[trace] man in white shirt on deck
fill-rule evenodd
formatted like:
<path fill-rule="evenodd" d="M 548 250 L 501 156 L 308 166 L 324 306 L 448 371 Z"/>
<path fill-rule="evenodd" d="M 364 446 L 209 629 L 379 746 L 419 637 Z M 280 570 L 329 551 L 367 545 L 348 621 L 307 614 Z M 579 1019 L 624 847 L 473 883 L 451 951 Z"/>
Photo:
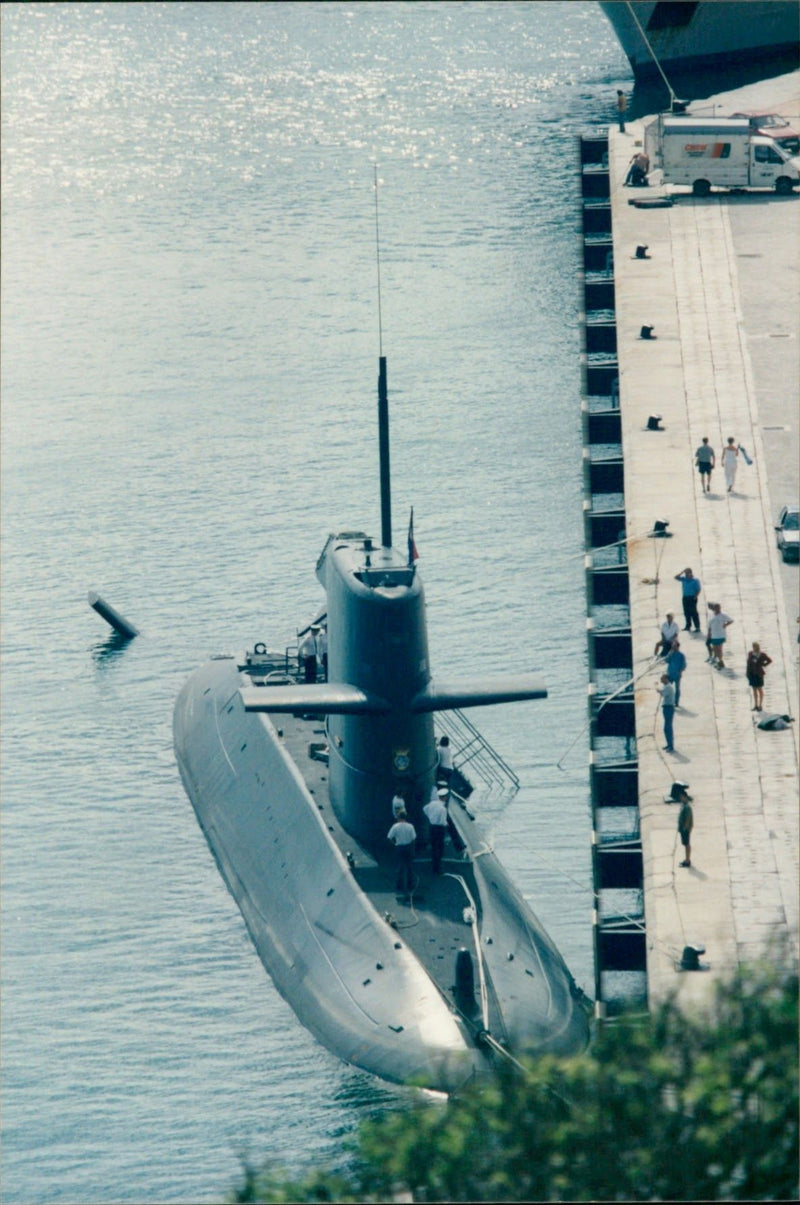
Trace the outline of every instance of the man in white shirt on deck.
<path fill-rule="evenodd" d="M 317 665 L 316 634 L 313 629 L 309 629 L 300 643 L 298 653 L 300 664 L 306 683 L 314 683 L 317 679 Z"/>
<path fill-rule="evenodd" d="M 324 626 L 320 626 L 316 633 L 316 653 L 318 664 L 318 670 L 321 672 L 322 680 L 327 682 L 328 674 L 328 652 L 327 631 Z"/>
<path fill-rule="evenodd" d="M 437 751 L 438 757 L 437 780 L 443 783 L 449 787 L 453 769 L 453 757 L 450 745 L 449 737 L 445 735 L 441 737 Z"/>
<path fill-rule="evenodd" d="M 443 800 L 434 788 L 429 802 L 423 809 L 425 815 L 428 820 L 430 829 L 432 870 L 435 875 L 440 874 L 445 841 L 448 825 L 448 812 Z M 442 795 L 447 795 L 443 790 Z"/>
<path fill-rule="evenodd" d="M 413 825 L 408 821 L 406 812 L 404 810 L 399 813 L 396 823 L 392 825 L 387 835 L 389 841 L 395 845 L 398 853 L 398 868 L 397 891 L 411 891 L 413 887 L 413 858 L 416 839 L 416 831 Z"/>

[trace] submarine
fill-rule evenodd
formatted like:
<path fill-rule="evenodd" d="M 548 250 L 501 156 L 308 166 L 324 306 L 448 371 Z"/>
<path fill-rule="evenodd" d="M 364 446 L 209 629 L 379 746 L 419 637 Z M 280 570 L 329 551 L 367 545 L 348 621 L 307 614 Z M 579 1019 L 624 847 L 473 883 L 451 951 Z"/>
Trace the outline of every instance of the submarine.
<path fill-rule="evenodd" d="M 411 532 L 407 551 L 392 546 L 387 357 L 379 355 L 378 389 L 381 543 L 358 529 L 328 535 L 315 569 L 326 596 L 310 629 L 327 634 L 326 672 L 316 681 L 316 658 L 300 658 L 294 645 L 272 651 L 262 642 L 238 656 L 218 655 L 196 670 L 180 691 L 174 709 L 174 749 L 182 781 L 223 878 L 236 901 L 263 965 L 301 1022 L 341 1060 L 389 1081 L 454 1093 L 507 1058 L 576 1052 L 587 1045 L 591 1007 L 553 943 L 498 860 L 478 820 L 456 741 L 453 770 L 439 765 L 436 724 L 470 707 L 546 697 L 546 687 L 531 673 L 446 679 L 431 676 L 424 593 Z M 410 880 L 399 889 L 397 851 L 388 839 L 395 797 L 401 798 L 416 834 Z M 431 852 L 425 807 L 436 795 L 447 807 L 449 838 L 439 867 Z"/>

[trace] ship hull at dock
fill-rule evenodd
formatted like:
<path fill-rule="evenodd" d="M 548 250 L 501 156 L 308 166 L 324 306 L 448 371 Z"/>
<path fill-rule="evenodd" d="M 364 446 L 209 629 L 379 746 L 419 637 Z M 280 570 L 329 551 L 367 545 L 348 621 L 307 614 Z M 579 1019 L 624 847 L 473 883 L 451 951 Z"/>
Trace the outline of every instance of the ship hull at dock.
<path fill-rule="evenodd" d="M 485 1031 L 513 1053 L 571 1053 L 587 1043 L 588 1006 L 553 945 L 485 843 L 477 825 L 465 810 L 456 819 L 467 854 L 446 858 L 443 876 L 431 876 L 428 855 L 417 853 L 418 900 L 395 895 L 393 851 L 363 845 L 344 828 L 328 795 L 327 764 L 314 753 L 326 740 L 323 719 L 245 710 L 241 692 L 253 683 L 244 666 L 231 658 L 218 658 L 197 670 L 184 687 L 175 706 L 175 749 L 183 782 L 222 874 L 241 911 L 264 967 L 304 1025 L 338 1057 L 385 1079 L 453 1092 L 490 1068 L 496 1059 L 484 1040 Z M 471 950 L 476 970 L 475 1007 L 455 995 L 456 957 L 463 948 Z M 464 918 L 471 897 L 474 903 L 475 925 Z M 392 818 L 387 805 L 384 837 Z"/>
<path fill-rule="evenodd" d="M 738 70 L 744 83 L 754 69 L 757 77 L 795 69 L 798 59 L 798 5 L 787 0 L 706 0 L 667 4 L 636 0 L 632 4 L 600 0 L 600 5 L 612 26 L 629 61 L 636 80 L 645 83 L 658 80 L 662 70 L 670 78 L 681 77 L 684 85 L 693 74 L 695 87 L 702 82 L 704 71 L 724 71 L 732 73 L 728 87 L 736 86 Z"/>

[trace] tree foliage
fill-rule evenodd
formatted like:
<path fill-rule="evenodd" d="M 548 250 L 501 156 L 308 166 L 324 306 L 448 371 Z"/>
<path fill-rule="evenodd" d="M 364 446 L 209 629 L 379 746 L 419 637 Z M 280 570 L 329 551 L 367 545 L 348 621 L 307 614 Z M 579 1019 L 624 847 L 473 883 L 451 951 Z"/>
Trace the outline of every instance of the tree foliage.
<path fill-rule="evenodd" d="M 285 1202 L 439 1201 L 790 1200 L 798 1196 L 797 974 L 762 967 L 743 971 L 716 990 L 711 1010 L 695 1014 L 682 1011 L 670 1000 L 647 1018 L 606 1024 L 597 1033 L 589 1051 L 570 1060 L 547 1058 L 527 1062 L 527 1076 L 509 1066 L 443 1107 L 418 1102 L 409 1109 L 363 1125 L 354 1141 L 352 1167 L 345 1175 L 315 1169 L 299 1180 L 289 1180 L 270 1170 L 249 1170 L 234 1201 Z"/>

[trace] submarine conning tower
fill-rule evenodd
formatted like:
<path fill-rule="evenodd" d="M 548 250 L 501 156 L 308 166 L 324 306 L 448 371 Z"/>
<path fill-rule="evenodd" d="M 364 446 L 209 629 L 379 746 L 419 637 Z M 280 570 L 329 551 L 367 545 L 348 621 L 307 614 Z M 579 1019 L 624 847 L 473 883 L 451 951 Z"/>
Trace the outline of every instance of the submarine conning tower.
<path fill-rule="evenodd" d="M 317 575 L 326 592 L 330 683 L 346 683 L 361 690 L 380 705 L 369 714 L 330 714 L 328 720 L 330 799 L 344 827 L 366 845 L 384 841 L 391 818 L 390 802 L 396 788 L 401 785 L 412 821 L 420 824 L 422 806 L 427 800 L 437 764 L 432 715 L 414 708 L 414 700 L 424 693 L 430 681 L 424 594 L 421 578 L 395 548 L 375 545 L 364 532 L 346 532 L 330 536 L 317 564 Z"/>

